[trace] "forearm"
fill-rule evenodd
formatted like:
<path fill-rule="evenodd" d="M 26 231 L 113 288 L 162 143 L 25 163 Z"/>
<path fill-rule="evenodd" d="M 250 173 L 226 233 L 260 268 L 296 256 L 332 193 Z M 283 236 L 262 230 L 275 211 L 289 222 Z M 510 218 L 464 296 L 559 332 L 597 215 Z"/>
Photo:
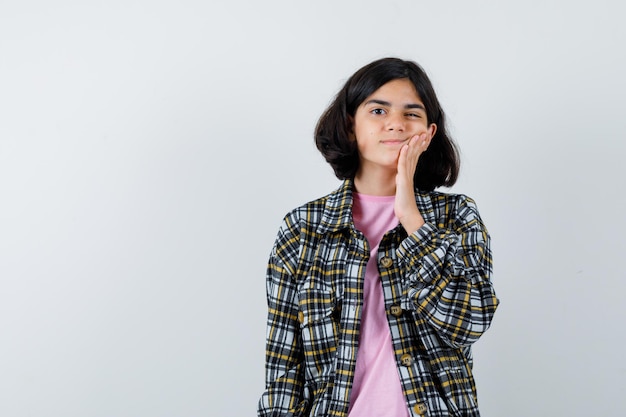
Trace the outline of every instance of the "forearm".
<path fill-rule="evenodd" d="M 427 223 L 405 240 L 398 250 L 398 257 L 403 260 L 405 275 L 405 298 L 406 308 L 414 310 L 434 327 L 445 342 L 455 347 L 466 346 L 476 341 L 489 327 L 498 302 L 491 281 L 491 262 L 490 239 L 481 222 L 471 220 L 466 227 L 462 227 L 458 230 L 438 229 L 431 223 Z"/>

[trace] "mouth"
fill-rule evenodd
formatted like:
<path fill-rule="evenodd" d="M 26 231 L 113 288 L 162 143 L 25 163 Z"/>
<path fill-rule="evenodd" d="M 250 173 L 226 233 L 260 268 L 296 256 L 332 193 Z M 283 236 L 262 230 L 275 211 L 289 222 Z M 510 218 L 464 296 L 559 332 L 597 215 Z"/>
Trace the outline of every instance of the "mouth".
<path fill-rule="evenodd" d="M 406 139 L 384 139 L 386 140 L 381 140 L 381 143 L 385 145 L 400 145 L 405 143 L 406 141 Z"/>

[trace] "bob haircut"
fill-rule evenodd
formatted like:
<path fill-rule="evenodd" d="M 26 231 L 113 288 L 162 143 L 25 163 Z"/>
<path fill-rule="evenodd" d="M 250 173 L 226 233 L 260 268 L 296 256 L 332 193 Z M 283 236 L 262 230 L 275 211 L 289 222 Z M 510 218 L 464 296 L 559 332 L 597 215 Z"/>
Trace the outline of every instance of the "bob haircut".
<path fill-rule="evenodd" d="M 315 129 L 315 142 L 318 149 L 333 169 L 337 177 L 342 180 L 354 178 L 359 167 L 359 156 L 356 141 L 350 138 L 355 113 L 363 101 L 387 82 L 397 79 L 409 79 L 425 106 L 428 124 L 436 123 L 437 129 L 427 150 L 420 156 L 414 177 L 414 187 L 423 191 L 431 191 L 440 186 L 452 186 L 457 180 L 460 164 L 459 154 L 455 144 L 448 134 L 445 117 L 430 80 L 422 68 L 414 62 L 393 58 L 384 58 L 366 65 L 352 75 L 320 118 Z"/>

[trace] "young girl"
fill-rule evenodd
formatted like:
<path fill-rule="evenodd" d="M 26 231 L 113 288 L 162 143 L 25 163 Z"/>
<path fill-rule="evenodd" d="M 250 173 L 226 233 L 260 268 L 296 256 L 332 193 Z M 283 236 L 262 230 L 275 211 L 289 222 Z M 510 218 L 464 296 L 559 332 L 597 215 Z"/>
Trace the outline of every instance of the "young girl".
<path fill-rule="evenodd" d="M 357 71 L 347 82 L 318 122 L 315 134 L 316 145 L 343 184 L 333 193 L 292 210 L 284 219 L 271 252 L 267 272 L 268 323 L 266 357 L 266 389 L 259 402 L 258 416 L 348 416 L 352 417 L 479 416 L 472 370 L 471 346 L 489 327 L 498 302 L 491 283 L 492 262 L 489 236 L 472 199 L 462 195 L 434 192 L 435 187 L 454 185 L 459 169 L 458 153 L 446 130 L 445 117 L 428 77 L 416 63 L 388 57 L 371 63 Z"/>

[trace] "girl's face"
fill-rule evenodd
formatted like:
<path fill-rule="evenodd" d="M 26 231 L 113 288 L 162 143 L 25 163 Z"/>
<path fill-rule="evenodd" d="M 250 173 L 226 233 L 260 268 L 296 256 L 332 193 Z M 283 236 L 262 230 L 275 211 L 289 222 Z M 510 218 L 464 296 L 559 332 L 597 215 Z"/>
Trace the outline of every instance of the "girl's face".
<path fill-rule="evenodd" d="M 433 136 L 436 130 L 436 124 L 428 124 L 425 107 L 410 80 L 406 79 L 396 79 L 386 83 L 364 100 L 357 109 L 353 120 L 352 133 L 357 144 L 360 160 L 359 171 L 384 169 L 396 171 L 399 152 L 404 145 L 414 136 L 426 132 Z"/>

